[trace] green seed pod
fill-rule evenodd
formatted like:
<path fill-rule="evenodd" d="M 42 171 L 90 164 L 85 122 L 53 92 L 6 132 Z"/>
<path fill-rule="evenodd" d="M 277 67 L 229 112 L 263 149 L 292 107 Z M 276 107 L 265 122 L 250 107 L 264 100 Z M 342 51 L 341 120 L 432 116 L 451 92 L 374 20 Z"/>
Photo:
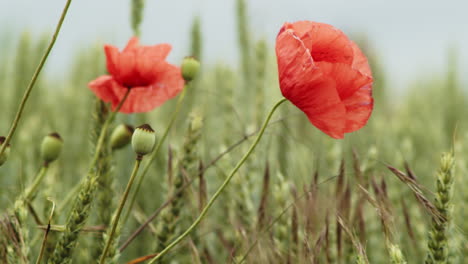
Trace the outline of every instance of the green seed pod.
<path fill-rule="evenodd" d="M 200 62 L 193 57 L 185 57 L 182 63 L 182 68 L 181 66 L 182 74 L 182 75 L 185 81 L 188 82 L 192 81 L 194 79 L 198 72 L 200 67 Z"/>
<path fill-rule="evenodd" d="M 7 160 L 10 153 L 10 145 L 8 144 L 3 153 L 3 154 L 0 155 L 0 166 L 2 166 Z M 0 147 L 2 146 L 6 139 L 7 138 L 3 137 L 4 136 L 0 137 Z"/>
<path fill-rule="evenodd" d="M 131 125 L 121 124 L 115 128 L 111 135 L 110 141 L 111 147 L 113 150 L 117 150 L 122 148 L 126 146 L 126 145 L 130 143 L 134 129 Z"/>
<path fill-rule="evenodd" d="M 156 141 L 155 133 L 153 129 L 147 123 L 136 128 L 133 134 L 132 139 L 132 146 L 134 150 L 139 156 L 143 156 L 147 154 L 151 153 L 155 145 Z"/>
<path fill-rule="evenodd" d="M 59 156 L 63 146 L 63 141 L 58 133 L 51 133 L 43 139 L 41 146 L 41 156 L 45 163 L 47 164 L 56 160 Z"/>

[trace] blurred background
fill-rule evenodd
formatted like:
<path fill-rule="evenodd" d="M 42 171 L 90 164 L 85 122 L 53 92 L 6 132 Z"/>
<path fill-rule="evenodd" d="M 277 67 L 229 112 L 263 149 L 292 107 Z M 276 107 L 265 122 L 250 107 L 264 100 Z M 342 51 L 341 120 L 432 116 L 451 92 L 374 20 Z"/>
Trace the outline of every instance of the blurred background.
<path fill-rule="evenodd" d="M 248 0 L 249 9 L 250 31 L 257 38 L 266 38 L 268 43 L 272 46 L 279 28 L 285 21 L 310 20 L 331 24 L 356 37 L 364 34 L 375 47 L 384 62 L 392 92 L 401 92 L 414 77 L 428 75 L 443 71 L 447 68 L 447 55 L 449 49 L 456 49 L 462 72 L 467 72 L 468 51 L 463 47 L 468 47 L 467 17 L 468 2 L 463 0 L 449 0 L 445 1 L 429 0 L 396 0 L 392 1 L 378 0 L 358 0 L 354 1 L 338 0 L 274 0 Z M 174 0 L 172 1 L 147 1 L 142 28 L 142 41 L 147 44 L 166 42 L 173 44 L 174 51 L 170 58 L 176 63 L 185 56 L 190 43 L 188 31 L 194 14 L 200 16 L 203 31 L 205 63 L 218 61 L 237 63 L 238 54 L 235 15 L 235 1 L 203 0 Z M 97 42 L 110 43 L 122 47 L 132 34 L 129 24 L 129 0 L 80 0 L 72 3 L 72 7 L 47 67 L 57 73 L 62 73 L 70 64 L 77 46 L 85 47 Z M 64 1 L 0 0 L 0 34 L 17 34 L 25 29 L 38 34 L 51 31 L 58 18 Z M 462 74 L 464 81 L 468 79 L 468 74 Z"/>
<path fill-rule="evenodd" d="M 177 192 L 181 193 L 121 255 L 121 261 L 128 261 L 160 250 L 190 224 L 203 205 L 246 151 L 268 110 L 280 97 L 274 48 L 276 34 L 285 21 L 312 20 L 331 24 L 341 29 L 360 46 L 368 58 L 373 72 L 374 111 L 366 126 L 340 140 L 332 139 L 311 125 L 303 113 L 288 102 L 280 107 L 256 151 L 240 170 L 200 227 L 191 237 L 193 244 L 184 243 L 171 254 L 169 263 L 234 263 L 245 256 L 247 263 L 331 263 L 352 263 L 363 254 L 355 248 L 357 239 L 366 250 L 370 263 L 399 263 L 420 263 L 436 248 L 448 248 L 441 254 L 451 258 L 447 263 L 466 264 L 468 253 L 468 193 L 465 189 L 468 173 L 468 95 L 468 30 L 468 1 L 374 0 L 347 1 L 327 0 L 218 0 L 182 1 L 146 0 L 140 31 L 143 44 L 170 43 L 174 48 L 168 60 L 179 66 L 185 55 L 194 55 L 201 60 L 202 71 L 188 89 L 181 112 L 154 162 L 148 164 L 148 175 L 138 191 L 131 194 L 135 202 L 121 234 L 121 243 L 161 205 Z M 53 131 L 60 132 L 65 143 L 61 157 L 51 166 L 34 203 L 40 217 L 47 217 L 50 207 L 45 197 L 53 197 L 58 206 L 53 222 L 60 226 L 65 223 L 85 176 L 100 127 L 106 115 L 105 109 L 86 84 L 106 72 L 103 44 L 108 43 L 122 48 L 133 34 L 131 2 L 141 4 L 142 0 L 74 0 L 51 55 L 32 93 L 12 143 L 10 158 L 0 169 L 0 211 L 12 206 L 19 193 L 32 182 L 41 164 L 39 146 L 44 136 Z M 0 0 L 0 135 L 7 134 L 23 93 L 49 41 L 65 1 Z M 101 161 L 106 172 L 99 174 L 99 185 L 86 226 L 98 228 L 107 223 L 128 179 L 134 157 L 130 147 L 111 154 L 105 152 Z M 111 129 L 123 122 L 134 126 L 149 122 L 159 135 L 164 131 L 174 110 L 175 99 L 150 112 L 128 115 L 119 114 Z M 76 263 L 91 263 L 100 255 L 101 234 L 82 232 L 73 258 Z M 414 199 L 414 190 L 403 183 L 387 168 L 387 163 L 415 177 L 427 200 Z M 24 246 L 33 255 L 37 254 L 42 233 L 29 217 L 26 226 L 34 239 Z M 451 220 L 450 224 L 441 228 L 424 206 L 431 202 Z M 1 250 L 11 241 L 0 233 L 0 263 L 6 251 L 17 257 L 23 252 Z M 345 235 L 344 228 L 335 216 L 339 213 L 360 238 Z M 47 259 L 54 249 L 55 241 L 61 233 L 57 232 L 49 242 Z M 445 166 L 455 153 L 454 170 Z M 180 183 L 194 182 L 184 190 Z M 376 214 L 388 209 L 388 215 Z M 366 188 L 369 196 L 359 186 Z"/>

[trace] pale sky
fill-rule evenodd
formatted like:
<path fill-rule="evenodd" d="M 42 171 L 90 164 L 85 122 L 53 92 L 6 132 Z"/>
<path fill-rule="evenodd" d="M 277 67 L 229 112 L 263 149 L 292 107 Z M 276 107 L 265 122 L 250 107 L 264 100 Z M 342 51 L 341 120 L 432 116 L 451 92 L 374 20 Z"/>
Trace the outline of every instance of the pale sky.
<path fill-rule="evenodd" d="M 331 24 L 341 29 L 348 34 L 365 33 L 379 52 L 390 79 L 400 89 L 404 89 L 403 85 L 414 79 L 432 75 L 445 70 L 448 47 L 453 46 L 458 49 L 462 76 L 468 74 L 468 1 L 463 0 L 292 0 L 248 0 L 250 20 L 253 35 L 258 38 L 265 37 L 272 48 L 278 30 L 285 21 L 310 20 Z M 237 40 L 235 32 L 235 0 L 147 0 L 142 32 L 142 43 L 147 44 L 170 42 L 174 48 L 170 58 L 173 63 L 178 63 L 188 50 L 190 25 L 194 15 L 201 15 L 204 41 L 204 58 L 209 62 L 223 61 L 236 63 L 237 53 Z M 47 67 L 53 71 L 60 71 L 66 67 L 79 47 L 86 47 L 98 41 L 117 45 L 122 48 L 131 35 L 129 23 L 129 0 L 74 0 Z M 65 0 L 0 0 L 0 32 L 19 32 L 26 28 L 39 34 L 45 31 L 51 32 L 57 22 Z"/>

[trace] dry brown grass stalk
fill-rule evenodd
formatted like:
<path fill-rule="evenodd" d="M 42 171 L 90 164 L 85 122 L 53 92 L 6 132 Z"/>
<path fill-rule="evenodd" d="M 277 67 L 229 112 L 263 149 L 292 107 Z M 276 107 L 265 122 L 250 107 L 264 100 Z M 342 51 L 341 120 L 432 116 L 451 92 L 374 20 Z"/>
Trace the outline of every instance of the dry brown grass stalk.
<path fill-rule="evenodd" d="M 424 195 L 422 190 L 423 188 L 416 180 L 413 175 L 409 176 L 397 169 L 388 165 L 387 164 L 387 168 L 404 183 L 408 186 L 416 198 L 419 203 L 423 206 L 428 214 L 438 223 L 443 223 L 447 221 L 440 213 L 437 209 Z"/>
<path fill-rule="evenodd" d="M 270 163 L 266 162 L 263 176 L 263 180 L 260 203 L 257 211 L 258 213 L 257 225 L 257 229 L 259 229 L 264 225 L 265 221 L 265 214 L 268 204 L 268 199 L 270 191 L 269 192 L 270 182 L 270 171 L 269 164 Z"/>
<path fill-rule="evenodd" d="M 339 214 L 336 214 L 338 223 L 351 240 L 351 241 L 355 248 L 357 254 L 360 259 L 365 263 L 369 264 L 369 261 L 367 257 L 366 251 L 364 247 L 360 242 L 356 235 L 355 235 L 354 231 L 351 230 L 343 219 Z"/>
<path fill-rule="evenodd" d="M 416 237 L 415 237 L 413 225 L 411 221 L 411 217 L 409 213 L 409 211 L 404 198 L 402 196 L 401 200 L 401 204 L 405 222 L 405 225 L 407 229 L 409 237 L 410 237 L 413 242 L 416 242 Z"/>
<path fill-rule="evenodd" d="M 328 227 L 324 227 L 323 231 L 321 232 L 320 233 L 315 243 L 313 251 L 313 264 L 318 264 L 320 260 L 320 254 L 323 247 L 326 243 L 327 235 L 328 231 Z"/>
<path fill-rule="evenodd" d="M 198 196 L 199 204 L 198 208 L 200 212 L 204 207 L 208 198 L 207 187 L 207 185 L 204 172 L 204 165 L 202 161 L 199 162 L 198 173 L 199 183 Z"/>

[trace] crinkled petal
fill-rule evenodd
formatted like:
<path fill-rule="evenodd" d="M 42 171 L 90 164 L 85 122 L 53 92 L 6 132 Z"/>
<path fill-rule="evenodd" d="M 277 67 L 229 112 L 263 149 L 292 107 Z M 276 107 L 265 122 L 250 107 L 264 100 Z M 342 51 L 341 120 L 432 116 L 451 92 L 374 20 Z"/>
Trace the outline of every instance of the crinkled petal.
<path fill-rule="evenodd" d="M 165 60 L 167 56 L 172 48 L 169 44 L 160 44 L 152 46 L 141 46 L 138 50 L 136 56 L 138 59 L 135 66 L 136 66 L 135 71 L 133 77 L 143 81 L 141 83 L 151 83 L 155 82 L 159 75 L 161 71 L 164 71 L 165 66 L 167 63 Z"/>
<path fill-rule="evenodd" d="M 336 86 L 337 91 L 341 99 L 344 100 L 352 95 L 361 88 L 367 85 L 372 83 L 372 79 L 368 76 L 363 74 L 359 71 L 355 69 L 351 66 L 347 64 L 341 63 L 331 63 L 322 61 L 315 64 L 319 67 L 323 74 L 335 80 Z"/>
<path fill-rule="evenodd" d="M 357 44 L 351 41 L 351 48 L 352 46 L 354 56 L 353 57 L 352 67 L 357 70 L 361 72 L 362 74 L 366 75 L 371 78 L 372 78 L 372 74 L 371 69 L 369 65 L 367 57 L 364 54 L 358 46 Z"/>
<path fill-rule="evenodd" d="M 324 80 L 313 85 L 316 87 L 315 92 L 310 91 L 305 94 L 304 99 L 307 103 L 303 104 L 300 108 L 308 117 L 311 123 L 323 132 L 333 138 L 340 139 L 344 137 L 344 130 L 346 114 L 346 110 L 337 93 L 335 87 L 333 80 L 326 78 Z"/>
<path fill-rule="evenodd" d="M 180 93 L 184 86 L 184 81 L 181 76 L 180 68 L 169 64 L 165 64 L 164 71 L 160 72 L 156 81 L 152 84 L 148 86 L 132 88 L 130 94 L 120 110 L 120 112 L 127 113 L 148 112 L 161 105 L 168 100 L 174 97 Z M 125 89 L 117 92 L 118 99 L 122 99 L 125 94 Z"/>
<path fill-rule="evenodd" d="M 144 81 L 138 76 L 137 67 L 137 61 L 136 52 L 124 52 L 119 54 L 118 59 L 118 74 L 113 74 L 114 78 L 123 86 L 130 87 L 141 85 Z"/>
<path fill-rule="evenodd" d="M 351 42 L 343 32 L 331 25 L 309 21 L 300 21 L 293 23 L 286 23 L 284 27 L 287 29 L 292 29 L 297 36 L 304 42 L 304 44 L 310 51 L 314 61 L 321 61 L 345 63 L 351 65 L 353 61 L 353 49 L 351 45 Z"/>
<path fill-rule="evenodd" d="M 132 37 L 125 48 L 122 52 L 122 53 L 129 52 L 138 52 L 138 56 L 142 56 L 157 60 L 165 60 L 167 57 L 172 48 L 172 46 L 171 45 L 166 43 L 153 45 L 139 45 L 139 41 L 137 37 Z"/>
<path fill-rule="evenodd" d="M 349 97 L 342 102 L 345 104 L 346 110 L 346 118 L 345 133 L 349 133 L 357 130 L 363 127 L 367 122 L 372 112 L 373 108 L 372 88 L 372 84 L 369 84 L 361 88 L 350 97 Z"/>
<path fill-rule="evenodd" d="M 99 77 L 88 84 L 89 88 L 95 93 L 95 95 L 103 101 L 112 103 L 112 105 L 114 105 L 118 104 L 119 99 L 115 92 L 119 88 L 116 89 L 115 87 L 120 85 L 113 79 L 113 77 L 108 75 L 104 75 Z"/>
<path fill-rule="evenodd" d="M 117 47 L 110 45 L 105 45 L 104 48 L 106 56 L 106 63 L 109 74 L 114 76 L 119 75 L 119 68 L 120 66 L 119 61 L 120 53 Z"/>
<path fill-rule="evenodd" d="M 151 84 L 156 80 L 158 73 L 158 68 L 165 64 L 164 60 L 165 60 L 171 50 L 171 46 L 168 44 L 161 44 L 150 46 L 140 46 L 138 39 L 134 37 L 128 43 L 126 48 L 120 53 L 116 47 L 106 44 L 105 49 L 107 60 L 107 67 L 110 74 L 114 76 L 115 80 L 123 86 L 127 87 L 146 86 Z"/>
<path fill-rule="evenodd" d="M 161 44 L 160 44 L 149 46 L 140 46 L 139 53 L 140 56 L 151 58 L 153 60 L 165 60 L 172 49 L 172 45 L 165 43 Z"/>
<path fill-rule="evenodd" d="M 344 138 L 345 119 L 346 111 L 344 106 L 341 101 L 333 80 L 323 74 L 319 68 L 315 65 L 309 51 L 299 37 L 295 35 L 293 30 L 287 29 L 280 32 L 277 38 L 276 45 L 276 51 L 278 62 L 278 70 L 281 90 L 284 96 L 305 113 L 308 117 L 311 123 L 328 135 L 334 138 Z"/>

